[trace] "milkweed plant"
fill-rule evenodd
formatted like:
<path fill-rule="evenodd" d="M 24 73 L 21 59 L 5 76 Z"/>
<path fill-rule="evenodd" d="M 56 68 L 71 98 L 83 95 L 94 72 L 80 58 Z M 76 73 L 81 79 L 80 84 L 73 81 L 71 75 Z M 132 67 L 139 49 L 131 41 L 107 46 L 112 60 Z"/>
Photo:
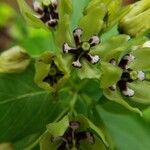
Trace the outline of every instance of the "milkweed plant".
<path fill-rule="evenodd" d="M 23 26 L 30 26 L 34 29 L 41 33 L 45 33 L 50 35 L 47 39 L 52 49 L 46 49 L 33 54 L 27 51 L 19 44 L 0 54 L 0 104 L 2 108 L 0 111 L 2 122 L 9 114 L 8 123 L 3 125 L 0 131 L 1 132 L 5 129 L 2 135 L 3 141 L 7 140 L 6 135 L 10 134 L 9 139 L 12 142 L 14 133 L 18 139 L 21 134 L 27 128 L 26 136 L 35 133 L 32 137 L 26 139 L 26 144 L 29 139 L 33 142 L 27 148 L 22 145 L 19 149 L 36 149 L 37 147 L 41 150 L 109 150 L 117 149 L 115 143 L 99 110 L 106 103 L 114 107 L 119 115 L 123 113 L 118 107 L 124 107 L 123 111 L 128 113 L 137 115 L 140 119 L 144 119 L 150 122 L 150 38 L 150 0 L 141 0 L 123 7 L 122 0 L 87 0 L 83 1 L 79 0 L 33 0 L 32 7 L 24 0 L 17 0 L 20 11 L 25 21 Z M 41 41 L 30 41 L 36 46 Z M 15 125 L 21 133 L 15 134 Z M 110 107 L 105 107 L 106 111 L 110 111 Z M 32 123 L 35 128 L 31 131 Z"/>

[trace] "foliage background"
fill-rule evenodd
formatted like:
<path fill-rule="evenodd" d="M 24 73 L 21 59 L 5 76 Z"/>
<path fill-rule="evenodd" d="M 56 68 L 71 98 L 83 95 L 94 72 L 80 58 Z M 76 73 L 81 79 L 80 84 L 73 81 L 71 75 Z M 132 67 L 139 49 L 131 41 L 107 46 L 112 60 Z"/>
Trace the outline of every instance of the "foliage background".
<path fill-rule="evenodd" d="M 62 109 L 63 105 L 60 101 L 56 106 L 56 103 L 50 101 L 51 97 L 50 94 L 38 88 L 33 82 L 34 72 L 34 67 L 32 63 L 26 71 L 21 74 L 0 74 L 0 143 L 11 143 L 14 144 L 9 148 L 19 150 L 25 147 L 30 147 L 41 134 L 45 129 L 45 125 L 51 122 L 63 111 Z M 97 108 L 98 112 L 105 124 L 108 131 L 112 137 L 115 146 L 117 150 L 150 150 L 150 124 L 146 122 L 139 116 L 125 109 L 120 105 L 109 102 L 103 98 Z M 35 29 L 27 25 L 19 13 L 16 5 L 14 0 L 10 1 L 5 1 L 5 3 L 11 7 L 6 8 L 7 12 L 11 8 L 13 12 L 11 17 L 6 14 L 5 18 L 8 17 L 8 21 L 4 25 L 0 26 L 0 30 L 7 29 L 7 33 L 9 36 L 7 43 L 2 33 L 0 36 L 0 41 L 3 40 L 4 41 L 0 43 L 6 42 L 5 46 L 0 45 L 1 51 L 14 45 L 19 45 L 26 49 L 29 53 L 35 56 L 42 52 L 46 51 L 53 51 L 54 47 L 51 34 L 41 29 Z M 96 101 L 100 98 L 102 94 L 98 87 L 99 83 L 96 81 L 87 81 L 85 87 L 84 92 L 87 96 L 91 97 Z M 80 17 L 83 9 L 87 2 L 86 0 L 74 0 L 74 7 L 79 10 L 74 16 L 73 20 L 75 24 Z M 71 96 L 66 99 L 64 94 L 60 97 L 62 101 L 71 99 Z M 3 150 L 2 144 L 0 144 L 0 150 Z M 108 36 L 112 35 L 114 31 L 112 31 Z M 1 0 L 0 5 L 2 4 L 2 0 Z M 38 147 L 34 148 L 38 150 Z"/>

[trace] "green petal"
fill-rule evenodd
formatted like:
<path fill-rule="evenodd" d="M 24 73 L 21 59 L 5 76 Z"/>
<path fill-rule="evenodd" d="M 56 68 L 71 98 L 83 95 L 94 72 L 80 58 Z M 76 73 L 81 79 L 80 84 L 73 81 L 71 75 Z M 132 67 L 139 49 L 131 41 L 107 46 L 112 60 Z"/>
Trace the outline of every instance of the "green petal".
<path fill-rule="evenodd" d="M 133 112 L 138 113 L 141 117 L 143 115 L 141 111 L 137 108 L 130 106 L 122 97 L 118 91 L 112 91 L 108 89 L 106 89 L 105 91 L 104 89 L 104 94 L 107 99 L 111 101 L 113 101 L 119 104 L 120 104 L 129 110 Z"/>
<path fill-rule="evenodd" d="M 57 148 L 57 147 L 53 142 L 52 144 L 51 139 L 52 137 L 50 133 L 47 132 L 43 135 L 42 136 L 40 142 L 40 150 L 56 150 Z"/>
<path fill-rule="evenodd" d="M 150 82 L 146 81 L 139 81 L 135 82 L 128 84 L 130 88 L 134 90 L 135 91 L 135 95 L 132 97 L 130 99 L 136 102 L 147 104 L 150 104 Z"/>
<path fill-rule="evenodd" d="M 29 25 L 31 25 L 37 28 L 42 28 L 46 30 L 48 30 L 47 26 L 39 19 L 37 18 L 35 13 L 28 5 L 25 1 L 26 0 L 17 0 L 20 10 L 23 16 Z"/>
<path fill-rule="evenodd" d="M 82 68 L 78 69 L 76 69 L 78 75 L 80 79 L 84 79 L 87 78 L 91 79 L 94 78 L 99 79 L 101 75 L 100 66 L 99 64 L 95 65 L 91 64 L 88 63 L 90 62 L 87 62 L 83 61 L 82 64 Z"/>
<path fill-rule="evenodd" d="M 112 0 L 91 0 L 88 5 L 85 9 L 85 13 L 86 13 L 92 10 L 96 7 L 102 4 L 103 5 L 107 6 L 110 2 Z"/>
<path fill-rule="evenodd" d="M 109 16 L 105 17 L 105 26 L 104 30 L 106 31 L 110 30 L 113 26 L 115 26 L 122 17 L 128 13 L 131 8 L 129 6 L 127 7 L 123 7 L 122 4 L 122 0 L 114 0 L 116 1 L 111 1 L 108 6 L 108 15 Z"/>
<path fill-rule="evenodd" d="M 59 18 L 61 19 L 65 16 L 63 15 L 69 14 L 67 15 L 71 16 L 73 10 L 72 5 L 73 7 L 72 2 L 71 0 L 58 0 L 58 6 Z"/>
<path fill-rule="evenodd" d="M 131 69 L 139 71 L 140 70 L 146 71 L 150 70 L 150 61 L 147 60 L 149 60 L 150 52 L 150 48 L 140 48 L 138 49 L 133 51 L 132 53 L 135 57 L 135 60 L 129 64 L 129 66 Z"/>
<path fill-rule="evenodd" d="M 83 29 L 84 33 L 83 34 L 82 39 L 86 41 L 86 40 L 90 40 L 88 39 L 93 35 L 97 35 L 99 33 L 103 26 L 103 20 L 106 10 L 104 5 L 102 4 L 100 5 L 99 5 L 91 9 L 87 12 L 86 12 L 85 16 L 83 16 L 79 22 L 79 28 Z"/>
<path fill-rule="evenodd" d="M 80 122 L 81 126 L 81 128 L 86 128 L 84 129 L 89 128 L 91 129 L 96 132 L 94 133 L 98 133 L 97 134 L 102 140 L 106 146 L 107 147 L 109 147 L 108 141 L 106 139 L 105 135 L 103 134 L 103 130 L 100 128 L 94 125 L 89 119 L 82 115 L 78 115 L 76 119 L 77 120 Z"/>
<path fill-rule="evenodd" d="M 106 61 L 109 62 L 112 58 L 116 60 L 117 62 L 119 58 L 122 53 L 126 48 L 126 44 L 129 39 L 129 36 L 125 35 L 117 35 L 119 36 L 114 36 L 110 39 L 106 41 L 103 42 L 97 46 L 92 50 L 91 49 L 91 53 L 96 54 L 100 56 L 102 61 Z"/>
<path fill-rule="evenodd" d="M 136 36 L 143 33 L 149 29 L 150 29 L 150 1 L 144 0 L 140 1 L 137 1 L 139 2 L 133 4 L 130 11 L 129 12 L 126 16 L 122 18 L 120 22 L 119 27 L 123 33 L 124 33 L 128 34 L 132 36 Z M 138 27 L 137 25 L 138 23 Z M 144 18 L 146 19 L 143 19 Z"/>
<path fill-rule="evenodd" d="M 118 82 L 121 76 L 122 72 L 122 70 L 120 68 L 113 65 L 109 63 L 101 62 L 101 68 L 102 74 L 100 78 L 100 84 L 101 88 L 107 88 L 117 83 L 117 80 Z"/>
<path fill-rule="evenodd" d="M 80 148 L 84 150 L 84 149 L 89 150 L 107 150 L 108 149 L 104 144 L 102 141 L 102 140 L 95 136 L 95 138 L 94 136 L 95 140 L 94 144 L 91 144 L 85 141 L 81 141 Z"/>
<path fill-rule="evenodd" d="M 69 120 L 68 116 L 65 116 L 63 119 L 58 122 L 54 123 L 51 123 L 47 125 L 47 129 L 50 134 L 54 137 L 58 137 L 63 135 L 69 126 Z"/>
<path fill-rule="evenodd" d="M 61 48 L 62 48 L 62 46 L 64 43 L 65 42 L 69 44 L 73 43 L 72 42 L 72 34 L 70 30 L 70 20 L 69 15 L 65 15 L 59 20 L 59 24 L 56 31 L 55 32 L 55 41 L 57 45 Z"/>

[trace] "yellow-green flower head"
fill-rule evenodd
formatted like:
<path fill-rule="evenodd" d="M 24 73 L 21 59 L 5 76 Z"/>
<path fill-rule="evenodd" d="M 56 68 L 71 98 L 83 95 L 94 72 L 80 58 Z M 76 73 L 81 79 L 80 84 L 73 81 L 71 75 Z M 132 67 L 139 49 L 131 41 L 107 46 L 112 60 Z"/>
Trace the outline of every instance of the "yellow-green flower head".
<path fill-rule="evenodd" d="M 2 53 L 1 52 L 0 59 L 0 72 L 5 73 L 15 73 L 24 71 L 26 69 L 30 62 L 30 57 L 26 51 L 22 48 L 18 46 L 16 46 L 7 50 Z"/>
<path fill-rule="evenodd" d="M 68 78 L 68 74 L 69 74 L 61 57 L 61 56 L 51 54 L 47 52 L 47 53 L 42 54 L 37 60 L 35 65 L 36 71 L 35 77 L 35 81 L 39 87 L 40 87 L 46 90 L 54 92 L 59 89 L 64 82 Z"/>

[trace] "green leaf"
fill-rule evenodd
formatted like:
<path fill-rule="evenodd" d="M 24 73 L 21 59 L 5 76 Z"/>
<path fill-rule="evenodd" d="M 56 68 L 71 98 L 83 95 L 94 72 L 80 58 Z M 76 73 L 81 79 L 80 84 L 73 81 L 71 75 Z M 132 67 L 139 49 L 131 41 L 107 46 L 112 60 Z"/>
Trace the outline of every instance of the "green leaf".
<path fill-rule="evenodd" d="M 62 110 L 61 108 L 62 108 L 59 102 L 57 103 L 54 102 L 54 97 L 52 97 L 51 93 L 39 89 L 33 81 L 34 77 L 34 73 L 35 73 L 33 64 L 31 64 L 27 69 L 25 72 L 18 74 L 0 74 L 0 108 L 0 142 L 5 141 L 15 141 L 24 137 L 30 134 L 36 133 L 37 132 L 41 132 L 45 129 L 45 125 L 50 122 L 51 122 L 59 115 Z"/>
<path fill-rule="evenodd" d="M 101 116 L 103 120 L 113 139 L 115 145 L 115 149 L 122 150 L 149 150 L 150 144 L 149 140 L 150 138 L 150 126 L 145 123 L 141 117 L 136 114 L 127 113 L 125 114 L 116 113 L 114 112 L 116 109 L 120 109 L 114 104 L 108 105 L 110 103 L 105 103 L 105 108 L 100 106 L 98 107 L 99 113 Z M 113 111 L 109 111 L 113 109 L 115 110 Z M 125 111 L 124 109 L 123 111 Z"/>
<path fill-rule="evenodd" d="M 132 51 L 132 55 L 135 56 L 135 60 L 129 64 L 129 67 L 134 70 L 141 71 L 146 71 L 150 70 L 150 61 L 147 60 L 149 60 L 150 52 L 150 48 L 139 48 L 139 49 Z"/>
<path fill-rule="evenodd" d="M 137 108 L 130 106 L 122 97 L 118 91 L 112 91 L 108 89 L 107 89 L 105 90 L 104 91 L 104 96 L 109 100 L 117 103 L 122 105 L 123 106 L 127 109 L 133 112 L 138 113 L 141 117 L 143 115 L 141 111 Z"/>
<path fill-rule="evenodd" d="M 89 38 L 93 35 L 97 35 L 99 33 L 103 26 L 103 20 L 102 20 L 105 14 L 105 10 L 106 10 L 104 5 L 97 5 L 99 6 L 95 7 L 94 8 L 89 10 L 85 15 L 86 16 L 83 16 L 79 22 L 79 26 L 82 30 L 83 28 L 84 33 L 82 37 L 83 40 L 89 40 Z"/>
<path fill-rule="evenodd" d="M 100 79 L 100 87 L 103 88 L 107 88 L 117 83 L 117 80 L 118 82 L 121 76 L 122 72 L 122 70 L 120 68 L 113 65 L 109 63 L 103 62 L 101 62 L 101 69 L 102 73 Z"/>
<path fill-rule="evenodd" d="M 135 81 L 137 82 L 133 82 L 129 84 L 128 84 L 130 88 L 134 90 L 135 91 L 135 95 L 132 97 L 130 99 L 136 102 L 147 104 L 150 104 L 150 91 L 149 93 L 150 89 L 150 82 L 148 81 Z"/>
<path fill-rule="evenodd" d="M 80 19 L 83 15 L 84 8 L 85 8 L 88 3 L 88 1 L 91 1 L 89 0 L 74 0 L 72 1 L 73 5 L 73 13 L 71 18 L 71 22 L 72 30 L 74 30 L 78 25 L 78 23 Z"/>
<path fill-rule="evenodd" d="M 31 9 L 25 1 L 26 0 L 17 0 L 20 10 L 23 16 L 27 22 L 27 24 L 28 22 L 30 26 L 31 25 L 37 28 L 42 28 L 46 30 L 48 30 L 47 26 L 38 18 L 36 17 L 36 13 Z"/>

